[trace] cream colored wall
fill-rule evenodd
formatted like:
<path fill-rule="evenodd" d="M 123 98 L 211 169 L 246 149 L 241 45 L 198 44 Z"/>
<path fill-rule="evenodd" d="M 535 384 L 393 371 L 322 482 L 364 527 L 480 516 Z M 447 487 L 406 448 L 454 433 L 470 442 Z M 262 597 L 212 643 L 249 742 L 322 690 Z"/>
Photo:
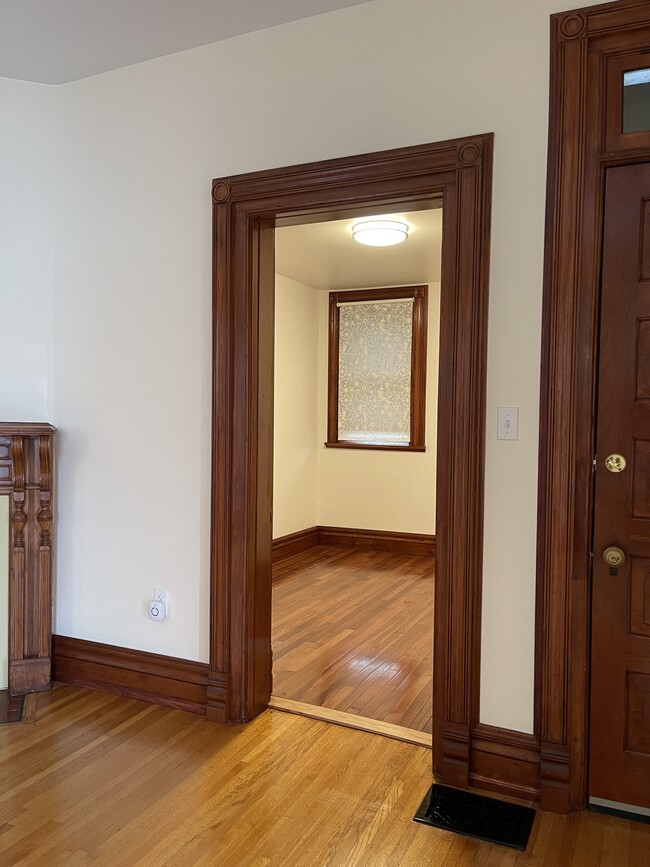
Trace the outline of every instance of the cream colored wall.
<path fill-rule="evenodd" d="M 0 690 L 7 688 L 8 682 L 8 599 L 9 555 L 9 500 L 7 496 L 0 496 Z"/>
<path fill-rule="evenodd" d="M 319 441 L 321 445 L 318 458 L 318 525 L 432 534 L 435 529 L 436 429 L 437 415 L 439 318 L 440 284 L 431 284 L 429 288 L 428 310 L 426 437 L 426 451 L 422 453 L 343 449 L 328 449 L 322 446 L 326 439 L 327 427 L 328 315 L 328 292 L 320 292 L 319 365 Z"/>
<path fill-rule="evenodd" d="M 12 281 L 5 281 L 3 232 L 0 236 L 0 351 L 0 414 L 36 418 L 51 411 L 58 429 L 58 503 L 55 629 L 60 634 L 205 661 L 209 657 L 211 322 L 211 178 L 488 132 L 495 132 L 490 287 L 480 721 L 530 733 L 533 727 L 538 423 L 549 69 L 549 14 L 590 4 L 591 0 L 400 0 L 375 1 L 56 87 L 31 87 L 0 82 L 2 133 L 0 137 L 0 225 L 12 228 L 19 208 L 19 257 L 8 251 Z M 496 441 L 497 406 L 520 406 L 518 442 Z M 163 623 L 148 621 L 145 605 L 155 585 L 171 590 L 170 617 Z M 54 325 L 48 311 L 49 279 L 53 279 Z M 45 327 L 31 330 L 35 303 Z M 40 240 L 55 235 L 44 256 Z M 4 328 L 6 310 L 17 325 Z M 36 287 L 26 300 L 25 284 Z"/>
<path fill-rule="evenodd" d="M 317 458 L 320 450 L 318 436 L 319 320 L 318 291 L 281 275 L 276 275 L 275 330 L 274 449 L 274 504 L 273 537 L 276 538 L 317 525 Z"/>

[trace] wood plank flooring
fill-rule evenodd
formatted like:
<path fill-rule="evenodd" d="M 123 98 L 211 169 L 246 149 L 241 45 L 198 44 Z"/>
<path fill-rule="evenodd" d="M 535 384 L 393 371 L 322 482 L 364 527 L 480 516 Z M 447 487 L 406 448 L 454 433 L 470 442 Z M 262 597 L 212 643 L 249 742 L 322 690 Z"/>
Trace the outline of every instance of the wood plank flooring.
<path fill-rule="evenodd" d="M 432 714 L 433 592 L 434 558 L 320 545 L 273 565 L 273 695 L 431 733 Z"/>
<path fill-rule="evenodd" d="M 431 782 L 429 749 L 276 711 L 268 711 L 247 726 L 220 727 L 192 714 L 64 685 L 39 696 L 35 723 L 0 727 L 0 863 L 5 867 L 24 865 L 76 867 L 89 864 L 123 867 L 134 865 L 207 865 L 221 867 L 329 867 L 347 865 L 366 867 L 507 867 L 646 867 L 650 859 L 650 826 L 590 813 L 561 816 L 538 813 L 526 854 L 412 823 L 412 817 Z"/>

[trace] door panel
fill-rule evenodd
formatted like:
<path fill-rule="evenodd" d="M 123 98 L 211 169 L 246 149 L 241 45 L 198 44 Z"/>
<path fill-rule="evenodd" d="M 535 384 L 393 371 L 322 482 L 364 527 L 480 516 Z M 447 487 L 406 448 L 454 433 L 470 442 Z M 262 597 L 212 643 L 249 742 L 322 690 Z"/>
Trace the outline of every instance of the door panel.
<path fill-rule="evenodd" d="M 646 808 L 650 807 L 650 164 L 612 168 L 607 172 L 603 237 L 603 251 L 594 532 L 589 796 Z M 622 549 L 627 559 L 619 569 L 612 569 L 603 561 L 603 553 L 610 545 Z M 624 470 L 612 473 L 604 463 L 609 455 L 621 454 L 627 462 Z"/>

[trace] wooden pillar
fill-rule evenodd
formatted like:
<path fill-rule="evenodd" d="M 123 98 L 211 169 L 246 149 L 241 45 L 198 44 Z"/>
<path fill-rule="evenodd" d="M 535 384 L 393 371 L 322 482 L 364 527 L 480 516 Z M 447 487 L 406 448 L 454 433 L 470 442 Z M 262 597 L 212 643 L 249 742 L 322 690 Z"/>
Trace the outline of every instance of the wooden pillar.
<path fill-rule="evenodd" d="M 0 423 L 0 494 L 8 494 L 10 498 L 9 541 L 10 561 L 9 600 L 9 690 L 12 695 L 49 689 L 51 676 L 52 586 L 52 548 L 53 526 L 52 497 L 53 490 L 52 477 L 54 428 L 49 425 Z"/>

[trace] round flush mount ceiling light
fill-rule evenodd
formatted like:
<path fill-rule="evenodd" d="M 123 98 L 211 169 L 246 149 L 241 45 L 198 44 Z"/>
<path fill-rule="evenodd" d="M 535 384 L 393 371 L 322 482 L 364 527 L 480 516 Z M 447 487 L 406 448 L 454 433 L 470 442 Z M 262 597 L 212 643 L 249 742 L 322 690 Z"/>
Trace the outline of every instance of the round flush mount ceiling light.
<path fill-rule="evenodd" d="M 378 247 L 391 246 L 401 243 L 408 238 L 409 226 L 401 221 L 383 219 L 373 219 L 356 222 L 352 227 L 353 238 L 358 242 L 365 245 Z"/>

